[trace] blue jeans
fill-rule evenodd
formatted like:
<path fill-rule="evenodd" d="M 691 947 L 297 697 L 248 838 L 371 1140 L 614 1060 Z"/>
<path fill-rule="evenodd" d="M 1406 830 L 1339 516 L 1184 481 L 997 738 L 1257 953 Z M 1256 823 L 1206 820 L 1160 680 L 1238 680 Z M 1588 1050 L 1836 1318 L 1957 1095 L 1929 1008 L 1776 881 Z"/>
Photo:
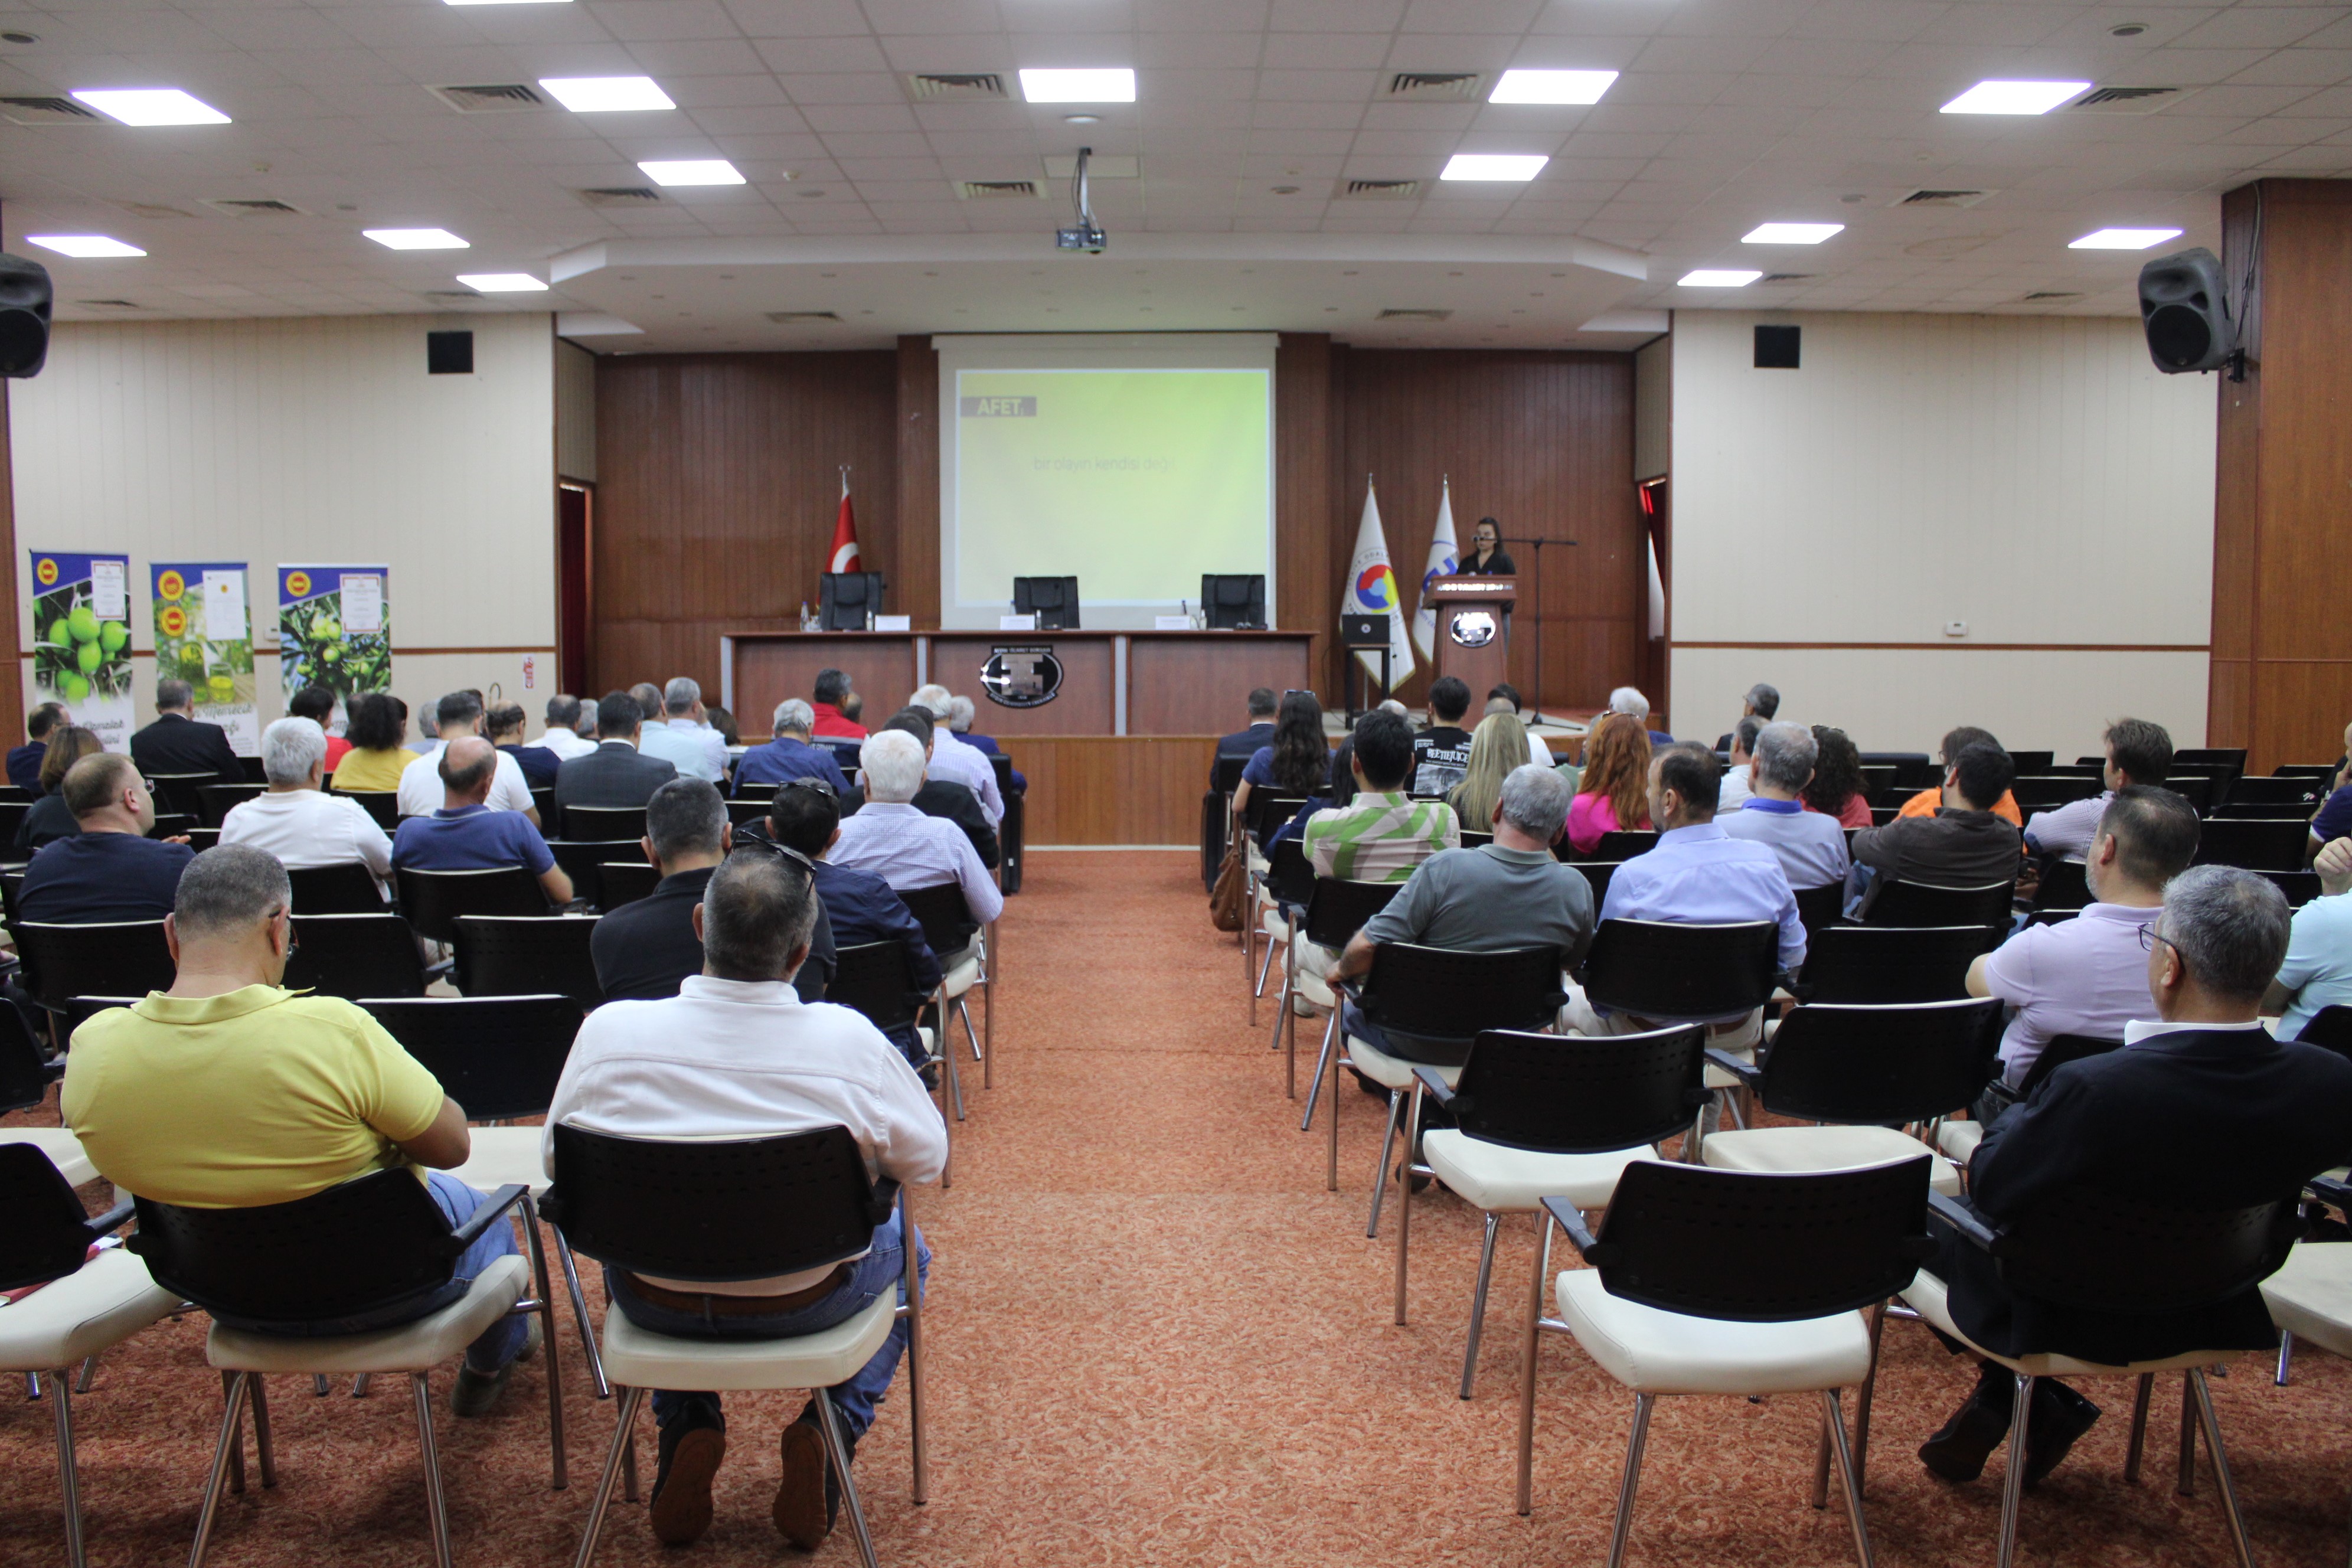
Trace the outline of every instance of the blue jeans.
<path fill-rule="evenodd" d="M 783 1338 L 814 1332 L 842 1323 L 865 1310 L 887 1289 L 903 1304 L 903 1249 L 899 1216 L 895 1214 L 873 1234 L 871 1251 L 853 1264 L 850 1279 L 818 1301 L 793 1311 L 759 1316 L 723 1316 L 651 1304 L 637 1294 L 625 1271 L 607 1267 L 605 1276 L 609 1300 L 632 1323 L 651 1332 L 684 1339 L 732 1341 Z M 829 1390 L 849 1442 L 855 1444 L 870 1426 L 906 1346 L 908 1325 L 901 1319 L 868 1363 L 848 1380 Z M 704 1402 L 715 1413 L 721 1405 L 716 1393 L 655 1390 L 651 1397 L 657 1424 L 667 1426 L 694 1402 Z M 918 1276 L 927 1283 L 930 1251 L 917 1229 Z"/>

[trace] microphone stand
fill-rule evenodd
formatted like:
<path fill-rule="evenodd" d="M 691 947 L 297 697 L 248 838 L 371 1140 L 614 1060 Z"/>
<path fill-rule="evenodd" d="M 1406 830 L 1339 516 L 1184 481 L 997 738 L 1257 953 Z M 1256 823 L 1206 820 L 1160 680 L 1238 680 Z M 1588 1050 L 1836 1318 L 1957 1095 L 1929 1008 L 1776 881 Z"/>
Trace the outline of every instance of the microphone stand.
<path fill-rule="evenodd" d="M 1514 540 L 1500 540 L 1500 543 L 1531 546 L 1535 552 L 1535 589 L 1536 666 L 1533 701 L 1537 722 L 1544 721 L 1544 705 L 1543 697 L 1545 672 L 1544 648 L 1543 571 L 1543 548 L 1556 544 L 1576 546 L 1580 542 L 1573 539 L 1553 539 L 1540 536 Z"/>

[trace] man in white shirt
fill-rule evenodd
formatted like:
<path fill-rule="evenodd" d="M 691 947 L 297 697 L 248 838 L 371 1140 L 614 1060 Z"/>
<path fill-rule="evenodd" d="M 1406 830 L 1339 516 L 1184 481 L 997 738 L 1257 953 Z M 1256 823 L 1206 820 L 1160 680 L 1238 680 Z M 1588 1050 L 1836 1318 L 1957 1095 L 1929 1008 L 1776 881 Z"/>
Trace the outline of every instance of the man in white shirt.
<path fill-rule="evenodd" d="M 262 736 L 262 759 L 269 791 L 239 804 L 224 816 L 218 842 L 224 845 L 242 844 L 268 852 L 289 870 L 361 862 L 384 886 L 392 874 L 392 840 L 354 799 L 322 793 L 327 739 L 318 723 L 307 718 L 285 718 L 269 724 Z"/>
<path fill-rule="evenodd" d="M 1731 736 L 1727 765 L 1721 783 L 1718 814 L 1735 811 L 1744 806 L 1753 794 L 1752 764 L 1759 737 L 1768 721 L 1748 714 L 1738 721 Z"/>
<path fill-rule="evenodd" d="M 931 684 L 918 689 L 909 702 L 932 715 L 934 725 L 928 772 L 930 777 L 960 783 L 973 790 L 992 831 L 1000 827 L 1005 808 L 993 765 L 987 753 L 961 740 L 950 728 L 954 699 L 942 685 Z"/>
<path fill-rule="evenodd" d="M 484 732 L 484 710 L 480 700 L 470 691 L 456 691 L 443 697 L 436 705 L 435 717 L 439 739 L 415 761 L 404 767 L 397 790 L 397 811 L 402 817 L 430 816 L 444 805 L 446 793 L 438 767 L 442 752 L 451 741 Z M 520 766 L 509 753 L 499 752 L 495 773 L 487 804 L 492 811 L 509 810 L 524 813 L 535 826 L 541 822 Z"/>
<path fill-rule="evenodd" d="M 1852 865 L 1845 834 L 1837 818 L 1804 810 L 1799 796 L 1813 775 L 1819 749 L 1812 734 L 1802 725 L 1782 721 L 1765 724 L 1754 735 L 1755 754 L 1748 771 L 1751 791 L 1742 810 L 1718 813 L 1716 821 L 1727 837 L 1767 845 L 1779 858 L 1792 891 L 1843 883 Z M 1755 721 L 1743 717 L 1742 727 Z"/>
<path fill-rule="evenodd" d="M 866 739 L 859 754 L 866 805 L 840 823 L 841 838 L 827 858 L 833 862 L 872 872 L 900 891 L 951 883 L 961 886 L 971 920 L 983 925 L 999 918 L 1003 900 L 967 836 L 950 820 L 927 816 L 910 804 L 924 782 L 925 754 L 921 742 L 903 731 L 887 729 Z"/>
<path fill-rule="evenodd" d="M 2331 1005 L 2352 1005 L 2352 839 L 2338 838 L 2323 847 L 2313 863 L 2323 892 L 2294 912 L 2286 956 L 2264 1002 L 2263 1012 L 2282 1014 L 2276 1031 L 2278 1039 L 2298 1039 L 2319 1012 Z"/>
<path fill-rule="evenodd" d="M 560 762 L 593 752 L 598 744 L 594 737 L 596 715 L 594 707 L 572 695 L 559 695 L 550 699 L 546 712 L 546 729 L 540 744 L 556 755 Z"/>
<path fill-rule="evenodd" d="M 662 695 L 663 718 L 649 713 L 638 741 L 642 753 L 671 762 L 681 775 L 722 784 L 727 776 L 729 752 L 722 737 L 707 724 L 698 682 L 681 676 L 668 681 Z"/>
<path fill-rule="evenodd" d="M 542 1158 L 553 1174 L 553 1128 L 560 1123 L 641 1140 L 752 1140 L 841 1125 L 857 1141 L 872 1173 L 909 1185 L 937 1180 L 946 1165 L 947 1131 L 919 1080 L 895 1047 L 862 1016 L 844 1006 L 800 1003 L 791 980 L 808 954 L 818 904 L 806 862 L 777 851 L 737 852 L 713 873 L 692 916 L 706 963 L 671 999 L 609 1002 L 588 1017 L 573 1044 L 547 1115 Z M 903 1279 L 903 1243 L 898 1215 L 875 1229 L 867 1253 L 832 1268 L 745 1282 L 667 1281 L 606 1268 L 609 1300 L 631 1321 L 654 1332 L 685 1338 L 739 1340 L 809 1334 L 855 1317 Z M 673 1546 L 696 1541 L 711 1522 L 711 1481 L 725 1452 L 725 1424 L 717 1393 L 656 1390 L 652 1397 L 659 1431 L 659 1467 L 648 1510 L 656 1538 Z M 814 1551 L 830 1530 L 836 1504 L 813 1404 L 782 1433 L 783 1475 L 772 1516 L 794 1547 Z M 853 1451 L 887 1388 L 907 1340 L 903 1320 L 864 1368 L 828 1392 Z M 918 1232 L 918 1266 L 927 1279 L 929 1254 Z"/>

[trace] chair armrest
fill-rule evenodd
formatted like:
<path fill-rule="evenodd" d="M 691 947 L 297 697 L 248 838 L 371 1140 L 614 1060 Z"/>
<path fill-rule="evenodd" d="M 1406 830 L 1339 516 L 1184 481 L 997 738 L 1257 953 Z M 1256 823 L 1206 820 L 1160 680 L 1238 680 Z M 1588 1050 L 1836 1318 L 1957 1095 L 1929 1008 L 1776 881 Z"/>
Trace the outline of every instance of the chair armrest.
<path fill-rule="evenodd" d="M 465 1224 L 451 1233 L 446 1247 L 450 1257 L 459 1256 L 478 1241 L 492 1224 L 502 1220 L 508 1212 L 526 1195 L 529 1187 L 520 1184 L 511 1184 L 499 1188 L 488 1195 L 488 1200 L 468 1217 Z"/>
<path fill-rule="evenodd" d="M 45 1082 L 56 1082 L 60 1080 L 64 1075 L 68 1064 L 62 1052 L 56 1059 L 42 1064 L 42 1076 Z"/>
<path fill-rule="evenodd" d="M 1761 1088 L 1762 1069 L 1755 1064 L 1742 1059 L 1719 1047 L 1706 1047 L 1706 1055 L 1708 1063 L 1734 1075 L 1747 1087 L 1752 1089 Z"/>
<path fill-rule="evenodd" d="M 1457 1091 L 1444 1083 L 1438 1068 L 1426 1066 L 1419 1066 L 1414 1068 L 1414 1074 L 1424 1092 L 1441 1108 L 1450 1106 L 1456 1098 Z"/>
<path fill-rule="evenodd" d="M 2326 1176 L 2316 1176 L 2305 1184 L 2306 1189 L 2314 1195 L 2332 1205 L 2352 1213 L 2352 1184 L 2341 1180 Z"/>
<path fill-rule="evenodd" d="M 1585 1223 L 1581 1210 L 1562 1197 L 1548 1196 L 1542 1200 L 1544 1207 L 1561 1226 L 1586 1262 L 1596 1268 L 1604 1268 L 1616 1261 L 1617 1248 L 1598 1241 Z"/>
<path fill-rule="evenodd" d="M 1931 1189 L 1927 1195 L 1930 1213 L 1943 1219 L 1970 1243 L 1990 1254 L 1997 1254 L 2000 1247 L 2001 1237 L 1965 1203 Z"/>
<path fill-rule="evenodd" d="M 93 1241 L 119 1229 L 132 1219 L 135 1214 L 135 1201 L 125 1199 L 106 1214 L 87 1220 L 85 1224 Z"/>

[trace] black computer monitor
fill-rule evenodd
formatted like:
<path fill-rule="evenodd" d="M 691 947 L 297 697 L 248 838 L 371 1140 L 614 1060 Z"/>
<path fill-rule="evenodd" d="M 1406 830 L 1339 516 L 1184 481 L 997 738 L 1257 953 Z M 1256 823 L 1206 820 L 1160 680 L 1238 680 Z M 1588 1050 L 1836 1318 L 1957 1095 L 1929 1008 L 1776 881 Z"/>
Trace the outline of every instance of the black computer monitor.
<path fill-rule="evenodd" d="M 825 573 L 821 577 L 821 629 L 827 631 L 861 631 L 869 629 L 870 617 L 883 612 L 885 576 L 880 571 L 852 573 Z"/>
<path fill-rule="evenodd" d="M 1013 582 L 1013 614 L 1035 614 L 1038 630 L 1079 629 L 1080 611 L 1078 579 L 1075 576 L 1057 577 L 1016 577 Z"/>
<path fill-rule="evenodd" d="M 1210 629 L 1262 629 L 1265 626 L 1265 574 L 1202 574 L 1200 599 Z"/>

